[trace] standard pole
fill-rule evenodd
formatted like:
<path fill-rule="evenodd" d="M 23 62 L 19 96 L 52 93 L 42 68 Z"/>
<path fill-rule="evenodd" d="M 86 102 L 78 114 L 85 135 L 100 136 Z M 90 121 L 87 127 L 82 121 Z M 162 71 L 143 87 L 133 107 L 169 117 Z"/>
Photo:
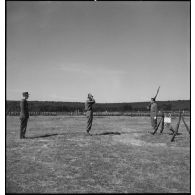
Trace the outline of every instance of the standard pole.
<path fill-rule="evenodd" d="M 188 131 L 189 135 L 191 133 L 190 130 L 187 125 L 184 119 L 184 118 L 182 114 L 182 120 L 185 126 L 187 131 Z"/>
<path fill-rule="evenodd" d="M 179 119 L 177 124 L 173 135 L 171 139 L 171 142 L 173 142 L 176 135 L 177 135 L 180 123 L 181 119 L 181 110 L 179 114 Z"/>

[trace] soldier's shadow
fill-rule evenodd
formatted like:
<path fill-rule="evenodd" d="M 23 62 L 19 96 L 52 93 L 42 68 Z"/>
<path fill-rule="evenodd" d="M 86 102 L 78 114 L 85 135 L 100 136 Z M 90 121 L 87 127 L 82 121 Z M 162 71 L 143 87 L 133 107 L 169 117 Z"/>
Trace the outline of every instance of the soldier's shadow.
<path fill-rule="evenodd" d="M 41 138 L 53 136 L 60 135 L 56 133 L 54 134 L 50 134 L 40 135 L 28 137 L 24 137 L 27 139 L 30 139 Z"/>
<path fill-rule="evenodd" d="M 121 135 L 121 133 L 117 132 L 104 132 L 102 133 L 97 133 L 92 135 Z"/>

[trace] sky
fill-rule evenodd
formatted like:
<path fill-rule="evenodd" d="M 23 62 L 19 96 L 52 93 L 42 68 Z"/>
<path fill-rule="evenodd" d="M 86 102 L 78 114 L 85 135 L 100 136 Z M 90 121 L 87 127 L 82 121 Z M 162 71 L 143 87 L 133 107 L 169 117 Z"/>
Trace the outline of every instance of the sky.
<path fill-rule="evenodd" d="M 16 2 L 7 1 L 6 30 L 6 100 L 20 100 L 22 91 L 28 91 L 30 94 L 29 100 L 52 101 L 74 101 L 81 102 L 85 101 L 88 93 L 92 93 L 96 101 L 100 103 L 121 102 L 133 102 L 150 101 L 150 98 L 154 96 L 159 85 L 160 89 L 157 99 L 159 101 L 186 99 L 190 99 L 190 2 L 150 1 L 136 1 L 90 2 L 84 1 L 78 2 L 26 1 L 20 1 Z"/>

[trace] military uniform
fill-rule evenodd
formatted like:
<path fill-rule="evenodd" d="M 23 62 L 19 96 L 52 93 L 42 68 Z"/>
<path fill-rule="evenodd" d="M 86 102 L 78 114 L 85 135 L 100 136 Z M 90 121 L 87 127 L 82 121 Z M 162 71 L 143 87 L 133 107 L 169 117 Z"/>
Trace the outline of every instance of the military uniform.
<path fill-rule="evenodd" d="M 150 111 L 151 123 L 152 127 L 155 129 L 157 125 L 157 119 L 158 109 L 157 104 L 158 103 L 155 102 L 151 103 L 150 107 Z"/>
<path fill-rule="evenodd" d="M 86 130 L 89 134 L 90 129 L 91 130 L 93 118 L 93 111 L 92 106 L 95 102 L 95 99 L 94 101 L 93 96 L 91 96 L 91 98 L 86 101 L 85 104 L 85 108 L 87 120 L 87 125 Z"/>
<path fill-rule="evenodd" d="M 28 120 L 29 118 L 28 103 L 26 99 L 22 99 L 20 103 L 20 110 L 21 108 L 20 117 L 20 138 L 24 138 L 25 136 L 27 125 Z"/>

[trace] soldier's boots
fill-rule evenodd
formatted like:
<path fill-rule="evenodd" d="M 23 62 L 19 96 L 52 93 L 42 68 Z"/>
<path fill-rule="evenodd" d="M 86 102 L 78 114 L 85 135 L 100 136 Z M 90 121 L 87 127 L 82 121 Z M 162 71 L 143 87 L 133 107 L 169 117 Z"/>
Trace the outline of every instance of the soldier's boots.
<path fill-rule="evenodd" d="M 21 134 L 20 137 L 20 139 L 25 139 L 25 135 Z"/>
<path fill-rule="evenodd" d="M 87 135 L 88 135 L 92 136 L 93 135 L 88 132 L 90 131 L 87 131 Z"/>

